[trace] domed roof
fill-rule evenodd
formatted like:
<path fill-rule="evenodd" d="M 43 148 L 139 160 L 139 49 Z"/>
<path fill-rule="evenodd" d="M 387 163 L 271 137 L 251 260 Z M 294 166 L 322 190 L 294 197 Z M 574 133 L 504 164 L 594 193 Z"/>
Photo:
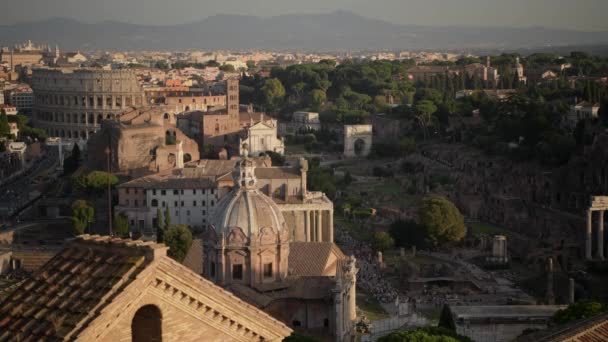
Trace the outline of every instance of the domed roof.
<path fill-rule="evenodd" d="M 255 170 L 255 162 L 247 158 L 236 165 L 237 166 L 234 174 L 236 188 L 218 202 L 211 222 L 219 237 L 223 232 L 226 237 L 230 234 L 233 228 L 240 228 L 247 238 L 258 235 L 263 228 L 272 228 L 274 234 L 281 234 L 285 228 L 285 220 L 279 208 L 273 200 L 257 189 L 254 168 Z"/>
<path fill-rule="evenodd" d="M 257 189 L 256 190 L 237 188 L 232 191 L 221 200 L 217 205 L 212 224 L 218 236 L 224 233 L 227 237 L 233 228 L 240 228 L 248 239 L 258 235 L 262 228 L 272 228 L 275 234 L 280 234 L 283 230 L 285 226 L 285 220 L 280 210 L 274 201 Z"/>

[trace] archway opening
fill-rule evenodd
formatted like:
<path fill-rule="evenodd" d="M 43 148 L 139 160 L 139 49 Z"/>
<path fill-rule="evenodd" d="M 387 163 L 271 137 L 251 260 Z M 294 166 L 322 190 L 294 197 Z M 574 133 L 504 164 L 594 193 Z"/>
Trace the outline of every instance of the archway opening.
<path fill-rule="evenodd" d="M 136 312 L 133 318 L 131 326 L 132 332 L 132 342 L 162 342 L 162 316 L 159 308 L 153 305 L 145 305 Z"/>
<path fill-rule="evenodd" d="M 359 156 L 362 154 L 365 148 L 365 141 L 362 139 L 357 139 L 354 143 L 354 150 L 356 155 Z"/>
<path fill-rule="evenodd" d="M 191 161 L 192 159 L 191 155 L 189 153 L 185 153 L 183 156 L 183 162 L 186 163 Z"/>

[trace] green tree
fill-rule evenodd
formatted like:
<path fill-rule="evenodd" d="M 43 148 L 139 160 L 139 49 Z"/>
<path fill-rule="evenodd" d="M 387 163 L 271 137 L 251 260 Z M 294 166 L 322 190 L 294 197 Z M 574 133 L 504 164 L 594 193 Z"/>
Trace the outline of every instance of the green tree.
<path fill-rule="evenodd" d="M 92 171 L 84 177 L 84 181 L 78 178 L 79 179 L 78 184 L 80 186 L 84 185 L 84 189 L 89 191 L 102 192 L 106 190 L 109 182 L 111 187 L 115 186 L 118 182 L 118 178 L 110 173 L 102 171 Z"/>
<path fill-rule="evenodd" d="M 415 106 L 416 113 L 417 113 L 416 117 L 419 122 L 421 127 L 423 130 L 424 139 L 428 138 L 428 131 L 429 127 L 433 126 L 436 120 L 433 114 L 437 111 L 438 107 L 430 100 L 423 100 L 418 102 Z"/>
<path fill-rule="evenodd" d="M 221 65 L 219 68 L 221 71 L 228 72 L 232 73 L 236 71 L 235 67 L 231 64 L 223 64 L 225 65 Z"/>
<path fill-rule="evenodd" d="M 169 248 L 168 255 L 177 261 L 182 262 L 187 254 L 190 247 L 192 243 L 192 234 L 189 228 L 185 225 L 175 225 L 166 230 L 164 237 L 164 242 Z"/>
<path fill-rule="evenodd" d="M 69 157 L 64 159 L 64 172 L 67 174 L 74 172 L 80 166 L 81 158 L 81 152 L 78 144 L 74 143 L 71 153 Z"/>
<path fill-rule="evenodd" d="M 255 70 L 256 66 L 256 65 L 255 61 L 251 60 L 247 60 L 249 61 L 246 61 L 247 69 L 250 70 Z"/>
<path fill-rule="evenodd" d="M 327 97 L 326 92 L 320 89 L 315 89 L 313 90 L 312 90 L 310 95 L 311 101 L 311 106 L 313 110 L 319 111 L 325 103 L 327 101 Z"/>
<path fill-rule="evenodd" d="M 7 115 L 5 110 L 3 108 L 0 112 L 0 137 L 7 137 L 10 133 L 10 128 Z"/>
<path fill-rule="evenodd" d="M 167 70 L 169 69 L 169 65 L 166 61 L 162 60 L 155 63 L 155 68 L 163 70 Z"/>
<path fill-rule="evenodd" d="M 265 81 L 264 85 L 261 90 L 266 102 L 272 109 L 276 110 L 280 102 L 284 97 L 286 93 L 285 89 L 283 85 L 279 79 L 275 78 L 270 78 Z"/>
<path fill-rule="evenodd" d="M 157 240 L 158 244 L 163 242 L 165 229 L 164 228 L 164 222 L 162 212 L 160 208 L 157 208 L 157 215 L 155 230 L 156 230 Z"/>
<path fill-rule="evenodd" d="M 125 238 L 129 236 L 129 231 L 128 218 L 123 213 L 119 213 L 119 214 L 114 216 L 113 225 L 113 231 L 114 235 L 123 238 Z"/>
<path fill-rule="evenodd" d="M 453 331 L 445 328 L 433 327 L 424 327 L 409 331 L 400 331 L 394 332 L 386 336 L 379 338 L 377 342 L 472 342 L 472 340 L 464 336 L 458 335 Z"/>
<path fill-rule="evenodd" d="M 463 216 L 453 203 L 444 198 L 435 196 L 430 196 L 423 199 L 420 207 L 418 213 L 421 225 L 425 227 L 429 239 L 434 245 L 448 242 L 461 240 L 466 234 L 466 228 Z"/>
<path fill-rule="evenodd" d="M 71 220 L 73 224 L 75 235 L 80 235 L 84 233 L 90 226 L 94 221 L 95 217 L 95 213 L 94 209 L 87 201 L 83 200 L 75 200 L 72 205 L 72 215 Z"/>
<path fill-rule="evenodd" d="M 167 206 L 165 210 L 164 217 L 164 225 L 163 230 L 164 228 L 165 232 L 171 227 L 171 217 L 169 207 Z"/>
<path fill-rule="evenodd" d="M 384 252 L 394 246 L 394 240 L 388 233 L 384 232 L 377 232 L 374 234 L 373 245 L 375 250 L 377 251 Z"/>
<path fill-rule="evenodd" d="M 575 320 L 593 317 L 601 313 L 608 311 L 608 306 L 604 305 L 600 303 L 588 300 L 581 300 L 569 305 L 567 308 L 563 309 L 557 311 L 553 317 L 554 321 L 559 324 L 564 324 Z"/>

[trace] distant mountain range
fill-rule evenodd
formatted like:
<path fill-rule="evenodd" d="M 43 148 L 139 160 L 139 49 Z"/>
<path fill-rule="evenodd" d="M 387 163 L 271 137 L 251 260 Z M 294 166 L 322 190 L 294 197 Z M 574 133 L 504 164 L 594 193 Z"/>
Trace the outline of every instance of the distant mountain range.
<path fill-rule="evenodd" d="M 291 14 L 265 18 L 237 15 L 214 15 L 198 21 L 184 24 L 165 26 L 138 25 L 112 21 L 107 21 L 91 24 L 70 19 L 60 18 L 28 23 L 0 26 L 0 45 L 9 46 L 30 39 L 35 42 L 58 44 L 64 50 L 178 50 L 195 49 L 216 50 L 220 49 L 241 50 L 257 49 L 333 51 L 340 50 L 371 50 L 394 49 L 404 50 L 439 49 L 443 50 L 458 49 L 485 50 L 547 48 L 574 45 L 580 46 L 608 44 L 608 32 L 587 32 L 537 27 L 518 28 L 436 27 L 390 23 L 385 21 L 367 18 L 347 11 L 339 11 L 326 14 Z"/>

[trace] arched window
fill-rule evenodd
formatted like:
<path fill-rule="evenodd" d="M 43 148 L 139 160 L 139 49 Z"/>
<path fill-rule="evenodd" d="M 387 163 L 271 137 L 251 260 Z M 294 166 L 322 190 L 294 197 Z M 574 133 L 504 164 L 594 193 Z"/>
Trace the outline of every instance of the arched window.
<path fill-rule="evenodd" d="M 162 342 L 162 316 L 160 310 L 155 305 L 145 305 L 136 312 L 131 323 L 132 337 L 132 342 Z"/>

